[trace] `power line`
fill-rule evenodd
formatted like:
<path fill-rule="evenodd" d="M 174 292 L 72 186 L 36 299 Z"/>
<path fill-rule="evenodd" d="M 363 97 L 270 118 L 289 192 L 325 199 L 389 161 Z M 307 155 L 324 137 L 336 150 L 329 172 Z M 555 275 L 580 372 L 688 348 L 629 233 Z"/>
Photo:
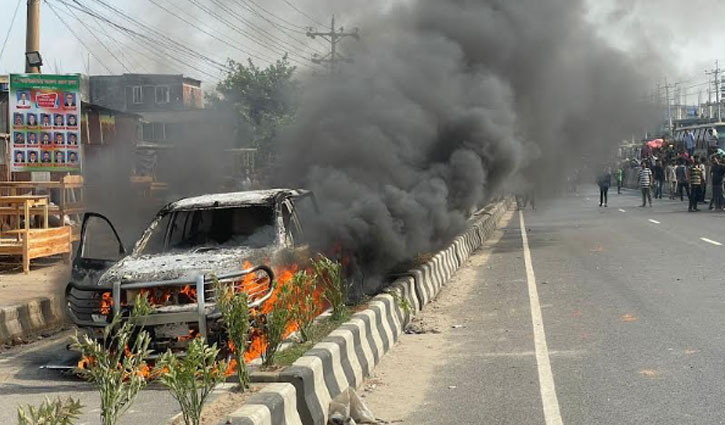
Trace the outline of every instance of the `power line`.
<path fill-rule="evenodd" d="M 186 0 L 190 3 L 208 14 L 232 30 L 245 37 L 262 47 L 268 49 L 275 51 L 277 53 L 288 54 L 283 47 L 281 50 L 278 46 L 273 45 L 269 42 L 241 29 L 236 25 L 213 10 L 202 4 L 197 0 Z M 302 61 L 294 57 L 290 56 L 289 59 L 294 62 L 306 67 L 309 67 L 308 63 Z M 220 6 L 233 16 L 234 16 L 234 12 L 227 9 L 222 5 Z"/>
<path fill-rule="evenodd" d="M 73 16 L 99 43 L 106 50 L 110 56 L 118 62 L 125 71 L 131 72 L 127 66 L 120 60 L 96 34 L 96 32 L 90 29 L 84 21 L 79 18 L 73 10 L 66 5 L 66 7 Z"/>
<path fill-rule="evenodd" d="M 305 61 L 308 59 L 302 54 L 296 52 L 301 49 L 290 45 L 285 41 L 272 34 L 232 9 L 228 6 L 218 0 L 210 0 L 210 1 L 229 14 L 238 21 L 249 26 L 258 33 L 260 37 L 267 39 L 267 43 L 272 43 L 277 46 L 278 49 L 291 56 L 295 56 Z"/>
<path fill-rule="evenodd" d="M 75 32 L 70 25 L 68 25 L 55 8 L 51 3 L 47 3 L 51 10 L 55 15 L 68 30 L 78 41 L 81 45 L 85 47 L 89 54 L 95 58 L 101 65 L 103 67 L 111 74 L 113 73 L 108 66 L 95 55 L 95 54 L 85 43 Z"/>
<path fill-rule="evenodd" d="M 185 55 L 190 58 L 198 59 L 197 56 L 191 53 L 191 49 L 181 49 L 169 43 L 165 40 L 148 36 L 140 33 L 124 26 L 102 15 L 98 12 L 80 4 L 77 0 L 72 0 L 75 4 L 70 4 L 63 0 L 55 0 L 73 8 L 106 24 L 135 41 L 144 48 L 150 51 L 152 55 L 162 55 L 182 65 L 215 79 L 217 76 L 189 63 L 190 62 L 182 57 Z M 216 61 L 212 61 L 212 63 L 206 63 L 206 66 L 213 67 L 218 70 L 227 71 L 227 66 L 219 67 Z M 155 46 L 160 46 L 166 50 L 151 49 L 150 45 Z"/>
<path fill-rule="evenodd" d="M 318 20 L 312 17 L 303 11 L 298 8 L 292 3 L 288 0 L 283 0 L 287 5 L 300 14 L 308 19 L 312 22 L 316 24 L 324 27 L 326 24 L 322 23 Z"/>
<path fill-rule="evenodd" d="M 102 0 L 93 0 L 93 1 L 114 12 L 133 24 L 137 25 L 142 29 L 149 32 L 164 41 L 166 45 L 183 54 L 198 58 L 216 66 L 217 67 L 222 70 L 228 70 L 226 64 L 220 62 L 210 57 L 192 49 L 188 46 L 182 44 L 172 38 L 141 21 L 129 15 L 116 7 L 113 6 Z M 75 3 L 80 4 L 78 0 L 73 0 Z"/>
<path fill-rule="evenodd" d="M 1 49 L 0 50 L 0 60 L 1 60 L 12 30 L 20 5 L 22 1 L 23 0 L 18 0 L 11 20 L 8 29 L 6 36 Z"/>
<path fill-rule="evenodd" d="M 166 7 L 158 3 L 154 0 L 147 0 L 149 1 L 158 7 L 185 23 L 215 39 L 216 40 L 221 42 L 228 46 L 249 56 L 261 61 L 269 61 L 269 58 L 264 59 L 261 57 L 255 54 L 247 52 L 231 43 L 217 36 L 192 22 L 179 15 Z"/>
<path fill-rule="evenodd" d="M 284 34 L 303 48 L 311 50 L 311 53 L 318 53 L 308 45 L 293 35 L 295 33 L 305 35 L 307 29 L 300 27 L 303 31 L 296 29 L 291 29 L 273 21 L 257 11 L 254 7 L 255 6 L 275 18 L 284 22 L 286 22 L 284 19 L 279 17 L 256 3 L 252 0 L 237 0 L 237 2 L 241 2 L 241 6 L 246 10 L 258 16 L 276 28 L 280 30 L 280 32 Z"/>

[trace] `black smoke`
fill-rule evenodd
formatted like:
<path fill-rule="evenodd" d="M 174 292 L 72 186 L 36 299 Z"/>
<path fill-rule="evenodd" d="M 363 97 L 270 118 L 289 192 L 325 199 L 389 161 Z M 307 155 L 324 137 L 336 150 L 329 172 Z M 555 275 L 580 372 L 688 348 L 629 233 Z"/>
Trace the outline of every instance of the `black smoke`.
<path fill-rule="evenodd" d="M 334 76 L 313 76 L 308 79 L 297 118 L 280 143 L 279 183 L 315 190 L 322 211 L 316 232 L 324 246 L 339 243 L 353 252 L 370 278 L 365 289 L 373 289 L 383 274 L 403 262 L 442 246 L 464 227 L 469 213 L 503 190 L 522 190 L 524 184 L 538 190 L 547 185 L 557 185 L 569 168 L 581 162 L 606 159 L 620 141 L 647 128 L 653 115 L 642 95 L 649 86 L 645 73 L 657 63 L 639 64 L 630 56 L 607 46 L 587 20 L 583 0 L 417 0 L 385 9 L 348 10 L 347 15 L 360 16 L 361 41 L 347 40 L 343 52 L 355 60 Z"/>

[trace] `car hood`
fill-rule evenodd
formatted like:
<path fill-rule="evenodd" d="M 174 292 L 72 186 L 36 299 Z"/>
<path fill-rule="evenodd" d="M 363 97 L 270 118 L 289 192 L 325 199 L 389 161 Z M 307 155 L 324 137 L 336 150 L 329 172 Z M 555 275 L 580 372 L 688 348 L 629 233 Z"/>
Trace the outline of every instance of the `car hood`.
<path fill-rule="evenodd" d="M 123 283 L 160 281 L 192 277 L 202 274 L 223 274 L 241 270 L 245 261 L 249 261 L 254 266 L 264 263 L 268 264 L 275 250 L 271 248 L 257 249 L 250 249 L 236 248 L 198 253 L 188 252 L 178 252 L 154 255 L 133 255 L 126 257 L 115 264 L 105 272 L 98 282 L 98 286 L 111 286 L 119 280 Z"/>

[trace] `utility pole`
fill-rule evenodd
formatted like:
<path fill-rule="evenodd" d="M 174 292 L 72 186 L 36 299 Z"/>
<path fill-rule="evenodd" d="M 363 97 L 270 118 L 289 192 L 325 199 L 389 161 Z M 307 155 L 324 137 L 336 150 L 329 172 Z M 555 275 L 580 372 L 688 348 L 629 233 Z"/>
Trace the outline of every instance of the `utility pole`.
<path fill-rule="evenodd" d="M 714 76 L 715 87 L 715 91 L 717 106 L 717 118 L 719 123 L 722 119 L 721 112 L 720 83 L 720 78 L 721 70 L 719 66 L 719 60 L 715 62 L 715 68 L 712 70 L 704 72 L 709 76 L 711 75 Z"/>
<path fill-rule="evenodd" d="M 668 127 L 672 133 L 670 134 L 673 134 L 673 124 L 672 111 L 670 99 L 670 86 L 667 81 L 667 77 L 665 77 L 665 93 L 667 105 L 668 113 Z"/>
<path fill-rule="evenodd" d="M 353 61 L 339 54 L 337 50 L 337 44 L 346 37 L 352 37 L 359 40 L 359 29 L 355 28 L 352 32 L 345 32 L 344 27 L 340 27 L 339 32 L 335 26 L 335 17 L 333 14 L 331 21 L 330 32 L 319 32 L 315 31 L 310 27 L 306 34 L 310 38 L 314 39 L 319 36 L 330 43 L 330 52 L 323 56 L 316 54 L 312 57 L 312 62 L 318 64 L 326 64 L 330 75 L 334 74 L 339 71 L 338 63 L 343 62 L 351 63 Z"/>
<path fill-rule="evenodd" d="M 26 56 L 24 59 L 26 73 L 40 73 L 40 66 L 31 66 L 28 60 L 28 53 L 35 52 L 39 52 L 40 48 L 40 6 L 41 0 L 27 0 L 26 42 Z"/>

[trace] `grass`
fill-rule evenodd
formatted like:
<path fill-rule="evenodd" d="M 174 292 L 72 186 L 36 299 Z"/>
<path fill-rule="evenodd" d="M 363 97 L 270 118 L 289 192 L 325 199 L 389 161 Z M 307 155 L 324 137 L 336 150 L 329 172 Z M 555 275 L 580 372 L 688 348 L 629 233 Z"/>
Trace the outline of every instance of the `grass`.
<path fill-rule="evenodd" d="M 312 325 L 309 341 L 304 343 L 297 343 L 283 351 L 275 354 L 274 359 L 274 365 L 280 367 L 289 366 L 306 352 L 336 329 L 350 318 L 352 314 L 351 310 L 347 309 L 340 319 L 334 320 L 329 316 L 319 320 Z"/>

